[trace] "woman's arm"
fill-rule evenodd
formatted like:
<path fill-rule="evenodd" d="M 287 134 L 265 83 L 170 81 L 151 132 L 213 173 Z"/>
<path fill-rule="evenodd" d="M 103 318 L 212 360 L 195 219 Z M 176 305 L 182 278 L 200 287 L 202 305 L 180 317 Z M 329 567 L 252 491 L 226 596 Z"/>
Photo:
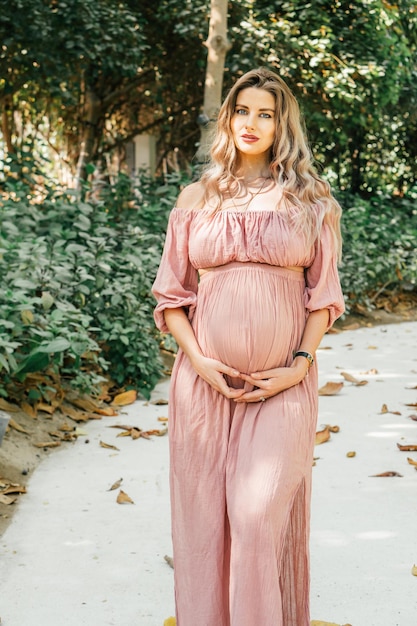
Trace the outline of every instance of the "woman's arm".
<path fill-rule="evenodd" d="M 257 402 L 262 398 L 266 399 L 275 395 L 301 382 L 306 375 L 310 366 L 309 361 L 303 356 L 296 356 L 290 367 L 284 367 L 253 373 L 250 375 L 241 374 L 241 378 L 259 388 L 247 393 L 236 400 L 238 402 Z M 329 319 L 329 309 L 321 309 L 310 313 L 308 317 L 302 339 L 297 351 L 309 352 L 314 358 L 317 349 L 328 327 Z"/>
<path fill-rule="evenodd" d="M 210 358 L 204 356 L 195 336 L 194 332 L 183 308 L 167 308 L 164 312 L 165 320 L 167 327 L 181 349 L 188 357 L 192 366 L 199 376 L 212 386 L 215 390 L 227 397 L 235 399 L 239 397 L 244 393 L 244 389 L 235 389 L 227 385 L 224 375 L 236 378 L 241 376 L 239 372 L 217 360 Z"/>
<path fill-rule="evenodd" d="M 328 309 L 323 309 L 311 312 L 308 317 L 300 345 L 297 350 L 306 352 L 310 354 L 315 358 L 315 354 L 328 327 L 330 314 Z M 291 367 L 297 370 L 301 376 L 301 381 L 308 371 L 310 364 L 306 358 L 302 356 L 296 356 Z"/>

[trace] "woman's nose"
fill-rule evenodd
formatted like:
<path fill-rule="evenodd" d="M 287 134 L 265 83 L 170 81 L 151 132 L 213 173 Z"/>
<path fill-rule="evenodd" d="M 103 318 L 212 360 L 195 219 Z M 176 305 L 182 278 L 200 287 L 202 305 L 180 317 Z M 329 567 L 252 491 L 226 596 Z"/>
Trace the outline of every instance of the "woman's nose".
<path fill-rule="evenodd" d="M 254 130 L 255 126 L 253 119 L 248 117 L 248 118 L 246 121 L 246 122 L 245 126 L 247 130 Z"/>

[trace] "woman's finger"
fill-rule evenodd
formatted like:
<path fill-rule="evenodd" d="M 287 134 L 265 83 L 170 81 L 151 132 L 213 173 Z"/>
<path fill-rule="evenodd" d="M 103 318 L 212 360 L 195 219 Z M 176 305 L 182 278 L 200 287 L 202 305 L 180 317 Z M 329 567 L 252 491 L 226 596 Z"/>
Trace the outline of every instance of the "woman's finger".
<path fill-rule="evenodd" d="M 259 388 L 257 391 L 251 392 L 246 393 L 238 398 L 235 399 L 235 402 L 239 403 L 240 402 L 250 403 L 259 402 L 264 402 L 269 398 L 264 394 L 260 393 L 260 392 Z"/>
<path fill-rule="evenodd" d="M 277 370 L 281 368 L 275 368 L 273 369 L 265 370 L 263 371 L 253 372 L 249 375 L 257 379 L 265 379 L 275 377 L 277 374 Z"/>

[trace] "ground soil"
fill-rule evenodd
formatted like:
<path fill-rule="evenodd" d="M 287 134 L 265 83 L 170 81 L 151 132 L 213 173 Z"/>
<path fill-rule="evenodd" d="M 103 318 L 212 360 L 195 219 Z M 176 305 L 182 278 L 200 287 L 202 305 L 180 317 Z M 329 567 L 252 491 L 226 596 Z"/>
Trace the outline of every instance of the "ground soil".
<path fill-rule="evenodd" d="M 41 461 L 58 448 L 38 447 L 39 443 L 52 441 L 51 432 L 57 431 L 64 423 L 69 424 L 60 413 L 50 415 L 46 413 L 39 413 L 36 419 L 19 410 L 10 414 L 14 421 L 27 432 L 21 432 L 10 426 L 7 430 L 0 448 L 0 495 L 3 484 L 12 483 L 25 487 L 30 477 Z M 378 307 L 370 311 L 359 309 L 337 322 L 331 332 L 341 332 L 361 327 L 389 324 L 410 321 L 417 321 L 417 293 L 398 298 L 393 296 L 382 298 L 378 301 Z M 0 503 L 0 537 L 11 521 L 13 514 L 16 510 L 20 498 L 25 498 L 24 494 L 20 494 L 14 504 L 7 505 Z M 61 441 L 60 447 L 68 445 L 77 445 L 70 441 Z M 74 429 L 78 425 L 69 423 Z"/>

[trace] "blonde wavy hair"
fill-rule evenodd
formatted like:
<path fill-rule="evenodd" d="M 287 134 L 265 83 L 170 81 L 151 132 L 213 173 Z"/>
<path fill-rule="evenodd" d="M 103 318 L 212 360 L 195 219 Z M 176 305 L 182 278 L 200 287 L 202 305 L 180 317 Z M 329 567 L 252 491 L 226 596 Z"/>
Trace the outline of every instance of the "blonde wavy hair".
<path fill-rule="evenodd" d="M 236 175 L 239 164 L 239 155 L 234 142 L 231 127 L 231 121 L 235 111 L 238 94 L 246 88 L 260 88 L 273 95 L 275 102 L 275 140 L 271 148 L 269 168 L 271 177 L 282 189 L 282 199 L 277 208 L 286 210 L 288 216 L 304 234 L 308 242 L 314 241 L 323 221 L 328 224 L 332 232 L 340 257 L 342 244 L 340 229 L 341 207 L 332 194 L 329 184 L 318 175 L 313 165 L 313 159 L 307 142 L 304 124 L 297 101 L 286 83 L 275 73 L 265 68 L 258 68 L 248 72 L 238 79 L 229 92 L 220 109 L 210 153 L 210 160 L 202 174 L 201 181 L 205 188 L 205 201 L 213 205 L 214 199 L 214 212 L 220 211 L 222 200 L 222 189 L 240 189 L 240 183 Z M 317 207 L 319 217 L 317 221 Z"/>

